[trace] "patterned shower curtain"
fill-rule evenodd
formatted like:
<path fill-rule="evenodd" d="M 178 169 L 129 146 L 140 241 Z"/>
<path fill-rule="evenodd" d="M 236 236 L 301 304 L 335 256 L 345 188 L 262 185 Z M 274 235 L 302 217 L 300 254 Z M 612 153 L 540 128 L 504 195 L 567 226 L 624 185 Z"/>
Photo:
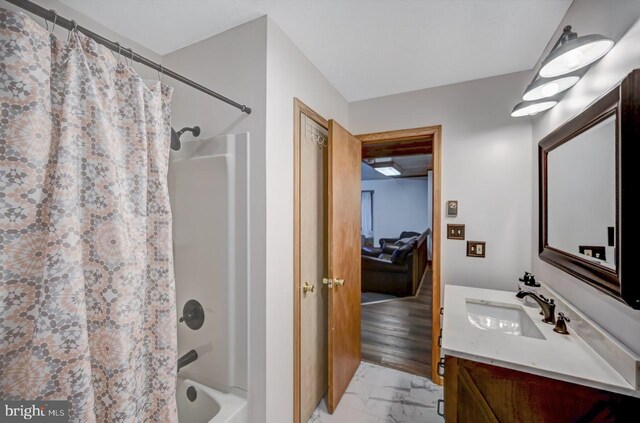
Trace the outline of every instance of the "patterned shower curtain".
<path fill-rule="evenodd" d="M 147 86 L 131 67 L 117 60 L 108 50 L 83 35 L 71 32 L 70 39 L 59 39 L 23 14 L 0 10 L 0 400 L 69 400 L 71 422 L 177 422 L 175 396 L 177 351 L 175 297 L 167 175 L 170 138 L 170 88 L 157 81 Z"/>

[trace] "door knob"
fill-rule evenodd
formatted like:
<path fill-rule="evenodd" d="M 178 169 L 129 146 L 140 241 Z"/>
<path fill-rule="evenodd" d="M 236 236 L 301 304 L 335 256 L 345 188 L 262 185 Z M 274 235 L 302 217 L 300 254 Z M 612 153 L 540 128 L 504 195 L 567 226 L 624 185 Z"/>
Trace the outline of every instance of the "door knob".
<path fill-rule="evenodd" d="M 337 277 L 334 281 L 335 285 L 340 286 L 344 286 L 344 281 L 345 283 L 344 279 L 337 279 Z"/>
<path fill-rule="evenodd" d="M 305 294 L 308 292 L 314 293 L 315 286 L 306 282 L 303 285 L 302 289 L 304 294 Z"/>

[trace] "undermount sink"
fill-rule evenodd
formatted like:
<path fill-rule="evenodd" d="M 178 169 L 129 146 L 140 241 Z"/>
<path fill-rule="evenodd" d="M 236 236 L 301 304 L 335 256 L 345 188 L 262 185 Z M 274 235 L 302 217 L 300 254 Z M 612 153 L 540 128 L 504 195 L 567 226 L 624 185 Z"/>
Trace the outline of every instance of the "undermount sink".
<path fill-rule="evenodd" d="M 466 299 L 467 314 L 469 322 L 475 327 L 482 330 L 488 330 L 500 332 L 511 335 L 523 336 L 541 339 L 545 339 L 542 334 L 521 306 L 501 303 L 496 303 L 470 299 Z"/>

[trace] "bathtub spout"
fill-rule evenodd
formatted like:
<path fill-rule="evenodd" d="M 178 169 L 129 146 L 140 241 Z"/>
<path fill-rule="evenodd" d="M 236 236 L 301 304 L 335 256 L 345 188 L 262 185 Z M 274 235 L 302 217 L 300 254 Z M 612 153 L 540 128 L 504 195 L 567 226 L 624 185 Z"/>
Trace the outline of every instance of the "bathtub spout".
<path fill-rule="evenodd" d="M 190 350 L 181 357 L 178 359 L 177 370 L 180 371 L 180 369 L 193 362 L 197 360 L 198 356 L 197 352 L 194 350 Z"/>

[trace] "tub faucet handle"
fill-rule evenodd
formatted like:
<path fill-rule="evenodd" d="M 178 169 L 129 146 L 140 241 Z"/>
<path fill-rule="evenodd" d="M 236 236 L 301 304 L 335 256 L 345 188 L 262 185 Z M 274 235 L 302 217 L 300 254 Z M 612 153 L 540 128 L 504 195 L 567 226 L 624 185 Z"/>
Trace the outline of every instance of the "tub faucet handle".
<path fill-rule="evenodd" d="M 192 330 L 196 330 L 201 328 L 204 322 L 205 316 L 204 311 L 201 305 L 197 300 L 191 299 L 184 304 L 183 311 L 183 316 L 179 318 L 179 322 L 184 323 Z"/>

